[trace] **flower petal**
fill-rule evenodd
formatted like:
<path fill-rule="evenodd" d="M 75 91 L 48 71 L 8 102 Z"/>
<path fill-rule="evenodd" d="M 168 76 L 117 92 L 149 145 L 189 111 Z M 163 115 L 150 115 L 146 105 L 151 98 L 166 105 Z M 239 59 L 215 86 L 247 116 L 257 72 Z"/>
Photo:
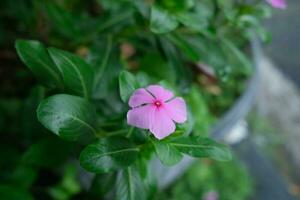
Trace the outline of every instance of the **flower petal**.
<path fill-rule="evenodd" d="M 136 108 L 134 108 L 128 111 L 127 114 L 127 123 L 130 125 L 140 128 L 145 129 L 149 129 L 151 124 L 151 119 L 152 121 L 154 110 L 155 112 L 155 107 L 152 105 L 147 105 Z"/>
<path fill-rule="evenodd" d="M 148 88 L 147 86 L 147 90 L 152 93 L 155 97 L 157 99 L 164 101 L 166 101 L 172 98 L 174 95 L 171 91 L 167 90 L 162 87 L 158 85 L 150 85 Z"/>
<path fill-rule="evenodd" d="M 137 89 L 131 96 L 129 100 L 129 106 L 133 108 L 134 107 L 140 106 L 140 105 L 148 103 L 152 103 L 154 99 L 154 97 L 147 91 L 143 88 L 139 88 L 141 89 Z"/>
<path fill-rule="evenodd" d="M 156 108 L 154 111 L 152 121 L 151 120 L 150 132 L 152 132 L 157 139 L 162 139 L 166 137 L 175 131 L 175 124 L 163 108 Z"/>
<path fill-rule="evenodd" d="M 272 6 L 276 8 L 285 9 L 287 7 L 286 0 L 267 0 L 268 3 L 272 5 Z"/>
<path fill-rule="evenodd" d="M 171 119 L 178 123 L 182 123 L 186 121 L 187 119 L 186 103 L 185 102 L 183 98 L 177 97 L 170 101 L 165 103 L 164 108 L 168 114 Z"/>

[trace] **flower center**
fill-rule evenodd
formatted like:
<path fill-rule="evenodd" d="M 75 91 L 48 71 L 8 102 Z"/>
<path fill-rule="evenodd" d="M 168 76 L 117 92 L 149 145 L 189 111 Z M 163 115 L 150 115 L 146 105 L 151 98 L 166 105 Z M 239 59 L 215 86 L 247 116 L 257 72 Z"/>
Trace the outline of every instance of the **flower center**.
<path fill-rule="evenodd" d="M 156 107 L 160 107 L 162 104 L 162 102 L 158 100 L 156 100 L 155 102 L 154 100 L 154 104 Z"/>

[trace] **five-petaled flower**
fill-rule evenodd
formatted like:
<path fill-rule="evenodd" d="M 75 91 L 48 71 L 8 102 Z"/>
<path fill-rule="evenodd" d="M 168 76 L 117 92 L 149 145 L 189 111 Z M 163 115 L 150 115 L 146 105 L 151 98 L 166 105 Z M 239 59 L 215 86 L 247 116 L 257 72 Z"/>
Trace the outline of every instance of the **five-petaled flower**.
<path fill-rule="evenodd" d="M 166 137 L 175 131 L 176 127 L 175 123 L 183 123 L 187 120 L 187 116 L 186 105 L 184 99 L 180 97 L 175 98 L 172 92 L 158 85 L 151 85 L 146 88 L 137 89 L 132 95 L 129 100 L 129 105 L 132 109 L 127 112 L 127 123 L 133 126 L 144 129 L 149 129 L 152 134 L 158 139 L 162 139 Z"/>
<path fill-rule="evenodd" d="M 287 5 L 286 2 L 286 0 L 267 0 L 268 3 L 272 5 L 272 6 L 276 8 L 285 9 Z"/>

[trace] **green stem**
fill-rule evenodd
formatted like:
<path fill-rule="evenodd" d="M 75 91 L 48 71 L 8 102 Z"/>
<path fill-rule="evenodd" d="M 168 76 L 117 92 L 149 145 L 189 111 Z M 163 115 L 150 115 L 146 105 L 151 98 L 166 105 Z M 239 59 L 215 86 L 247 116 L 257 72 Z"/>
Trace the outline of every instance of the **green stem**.
<path fill-rule="evenodd" d="M 134 128 L 135 127 L 130 127 L 130 128 L 126 136 L 128 139 L 130 137 L 133 132 Z"/>

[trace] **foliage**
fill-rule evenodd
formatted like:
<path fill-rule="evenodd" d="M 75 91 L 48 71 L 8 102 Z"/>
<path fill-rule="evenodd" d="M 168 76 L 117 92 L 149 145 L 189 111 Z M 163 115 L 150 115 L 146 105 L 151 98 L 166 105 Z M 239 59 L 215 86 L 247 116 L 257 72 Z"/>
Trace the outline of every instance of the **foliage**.
<path fill-rule="evenodd" d="M 227 162 L 213 162 L 205 160 L 201 162 L 199 161 L 194 163 L 186 173 L 182 177 L 179 182 L 176 182 L 171 186 L 163 193 L 157 195 L 157 199 L 165 200 L 166 199 L 179 200 L 184 199 L 189 200 L 204 199 L 207 194 L 211 192 L 216 192 L 218 195 L 218 199 L 223 200 L 239 200 L 248 199 L 250 196 L 253 188 L 252 181 L 244 166 L 235 159 L 231 161 Z"/>
<path fill-rule="evenodd" d="M 214 122 L 229 108 L 244 89 L 248 78 L 251 73 L 251 63 L 246 53 L 255 29 L 261 38 L 267 40 L 267 35 L 260 25 L 260 20 L 268 15 L 269 9 L 260 2 L 250 3 L 231 0 L 166 0 L 146 1 L 142 0 L 130 1 L 93 0 L 89 1 L 67 0 L 40 1 L 36 0 L 3 0 L 0 9 L 0 54 L 1 62 L 0 137 L 0 199 L 103 199 L 107 198 L 126 199 L 152 199 L 157 191 L 156 183 L 153 179 L 155 171 L 149 171 L 149 162 L 157 156 L 163 164 L 170 166 L 179 162 L 184 155 L 200 158 L 209 158 L 219 160 L 227 160 L 232 158 L 227 147 L 209 138 L 209 131 Z M 128 109 L 128 99 L 134 90 L 152 84 L 159 84 L 169 89 L 186 100 L 188 107 L 188 122 L 182 125 L 178 125 L 175 133 L 160 142 L 145 130 L 129 127 L 126 122 L 126 113 Z"/>

